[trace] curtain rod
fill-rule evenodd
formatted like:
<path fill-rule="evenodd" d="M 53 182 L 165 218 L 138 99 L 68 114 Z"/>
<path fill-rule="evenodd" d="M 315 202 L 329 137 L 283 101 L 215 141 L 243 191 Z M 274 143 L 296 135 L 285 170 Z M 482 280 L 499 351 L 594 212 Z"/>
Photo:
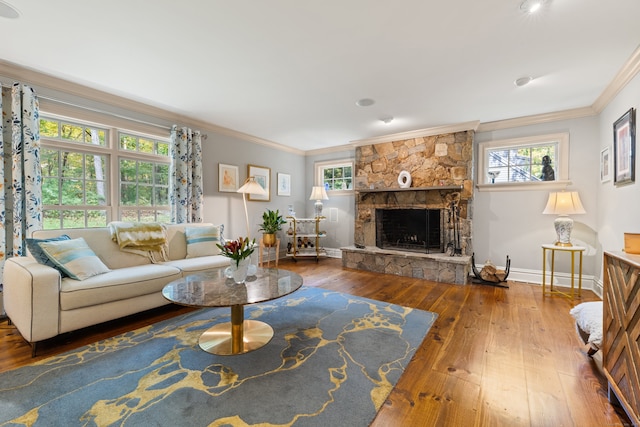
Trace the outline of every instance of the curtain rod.
<path fill-rule="evenodd" d="M 101 114 L 107 115 L 121 119 L 135 122 L 141 124 L 147 125 L 159 128 L 170 131 L 172 127 L 169 127 L 155 123 L 133 118 L 125 116 L 120 114 L 99 109 L 75 104 L 70 102 L 61 100 L 47 96 L 37 95 L 38 99 L 42 99 L 65 105 L 86 110 L 96 113 Z M 205 140 L 207 139 L 207 134 L 202 134 L 201 138 Z"/>

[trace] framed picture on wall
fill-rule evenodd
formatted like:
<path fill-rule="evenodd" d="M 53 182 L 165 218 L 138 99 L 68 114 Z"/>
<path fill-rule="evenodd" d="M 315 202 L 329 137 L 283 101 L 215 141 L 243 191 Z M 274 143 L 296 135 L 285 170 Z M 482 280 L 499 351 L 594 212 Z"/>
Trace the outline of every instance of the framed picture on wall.
<path fill-rule="evenodd" d="M 635 181 L 635 109 L 631 108 L 614 123 L 614 181 L 615 185 L 622 185 L 631 183 Z"/>
<path fill-rule="evenodd" d="M 238 187 L 239 172 L 238 166 L 230 165 L 219 163 L 219 192 L 233 192 L 237 191 Z"/>
<path fill-rule="evenodd" d="M 259 166 L 253 165 L 248 165 L 247 176 L 250 177 L 254 177 L 256 182 L 260 184 L 266 192 L 266 195 L 248 194 L 248 200 L 255 201 L 270 201 L 270 168 L 266 167 Z"/>
<path fill-rule="evenodd" d="M 609 146 L 601 150 L 600 159 L 600 177 L 601 183 L 609 182 L 611 178 L 611 170 L 610 163 L 611 165 L 610 157 L 610 153 Z"/>
<path fill-rule="evenodd" d="M 277 176 L 277 196 L 291 196 L 291 178 L 290 174 L 278 173 Z"/>

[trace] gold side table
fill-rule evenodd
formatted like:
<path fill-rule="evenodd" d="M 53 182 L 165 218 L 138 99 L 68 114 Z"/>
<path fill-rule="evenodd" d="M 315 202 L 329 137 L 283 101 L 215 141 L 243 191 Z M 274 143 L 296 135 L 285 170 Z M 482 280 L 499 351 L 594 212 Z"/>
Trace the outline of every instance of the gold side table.
<path fill-rule="evenodd" d="M 577 296 L 581 298 L 582 282 L 583 253 L 586 249 L 585 247 L 577 246 L 558 246 L 551 244 L 542 244 L 543 258 L 543 276 L 542 280 L 543 296 L 552 295 L 560 295 L 572 299 L 576 296 L 575 289 L 575 254 L 579 253 L 578 286 Z M 570 292 L 564 292 L 554 288 L 555 258 L 555 253 L 558 252 L 569 252 L 571 257 L 571 285 Z M 546 261 L 547 251 L 551 251 L 551 272 L 549 290 L 546 289 Z"/>

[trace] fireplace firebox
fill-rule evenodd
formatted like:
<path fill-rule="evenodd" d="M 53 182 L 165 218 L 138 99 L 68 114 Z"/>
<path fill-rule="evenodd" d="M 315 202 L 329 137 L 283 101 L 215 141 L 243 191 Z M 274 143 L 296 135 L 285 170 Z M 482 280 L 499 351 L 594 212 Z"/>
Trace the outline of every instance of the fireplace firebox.
<path fill-rule="evenodd" d="M 375 209 L 376 227 L 376 246 L 382 249 L 387 249 L 426 253 L 444 253 L 443 222 L 442 209 L 419 209 L 415 208 L 403 209 Z"/>

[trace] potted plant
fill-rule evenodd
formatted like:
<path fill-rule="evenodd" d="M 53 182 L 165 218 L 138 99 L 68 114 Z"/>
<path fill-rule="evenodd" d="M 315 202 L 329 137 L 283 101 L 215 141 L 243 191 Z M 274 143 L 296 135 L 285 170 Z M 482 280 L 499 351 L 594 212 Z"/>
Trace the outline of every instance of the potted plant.
<path fill-rule="evenodd" d="M 274 211 L 268 210 L 263 213 L 263 221 L 260 225 L 259 231 L 263 231 L 263 244 L 266 246 L 271 246 L 275 245 L 276 241 L 276 235 L 277 231 L 281 230 L 283 224 L 287 223 L 279 213 L 279 210 Z"/>

